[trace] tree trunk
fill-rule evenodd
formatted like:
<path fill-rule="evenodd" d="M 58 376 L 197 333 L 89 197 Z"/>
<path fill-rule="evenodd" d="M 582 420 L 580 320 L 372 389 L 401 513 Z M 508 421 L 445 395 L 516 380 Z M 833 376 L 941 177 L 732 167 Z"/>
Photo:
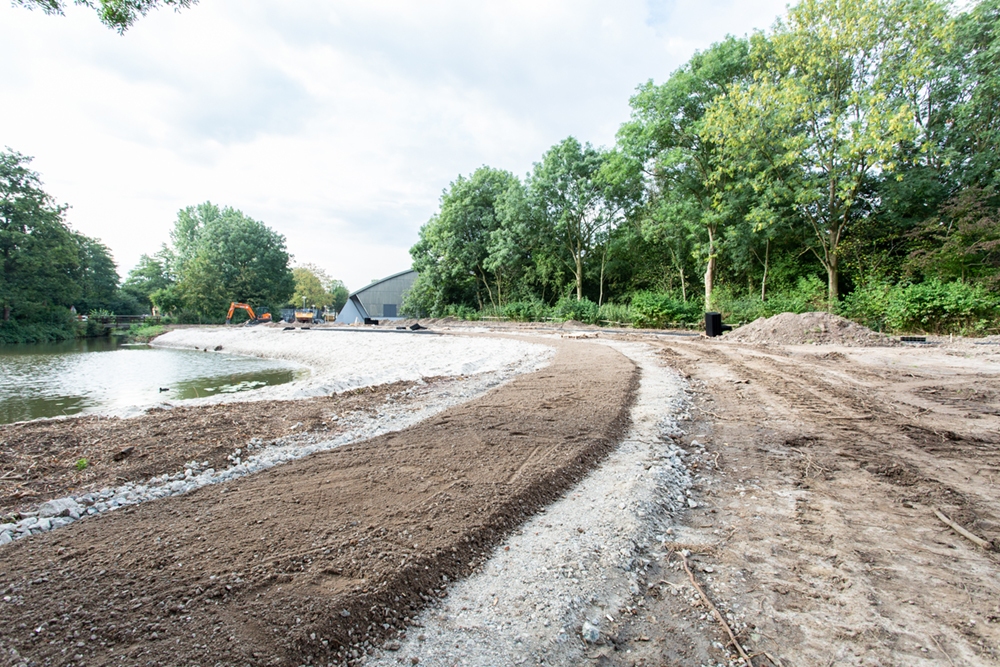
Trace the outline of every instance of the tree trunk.
<path fill-rule="evenodd" d="M 769 238 L 766 243 L 765 255 L 765 259 L 763 265 L 763 275 L 761 285 L 761 298 L 763 302 L 766 298 L 766 284 L 768 271 L 769 253 Z"/>
<path fill-rule="evenodd" d="M 705 286 L 705 311 L 711 311 L 712 307 L 712 293 L 714 285 L 714 281 L 716 262 L 714 242 L 714 231 L 710 226 L 707 231 L 709 235 L 709 255 L 704 278 Z"/>
<path fill-rule="evenodd" d="M 576 266 L 576 277 L 577 297 L 578 301 L 582 300 L 582 258 L 580 254 L 576 254 L 575 258 Z"/>
<path fill-rule="evenodd" d="M 599 297 L 598 306 L 600 307 L 603 303 L 603 280 L 605 271 L 607 254 L 607 244 L 605 244 L 604 250 L 602 254 L 602 260 L 600 278 L 600 282 Z"/>
<path fill-rule="evenodd" d="M 827 262 L 828 280 L 828 312 L 833 312 L 839 299 L 839 284 L 838 259 L 835 247 L 832 248 Z"/>
<path fill-rule="evenodd" d="M 682 293 L 682 300 L 685 304 L 687 302 L 686 297 L 686 284 L 684 271 L 683 266 L 679 270 Z"/>
<path fill-rule="evenodd" d="M 9 321 L 10 317 L 10 306 L 6 304 L 3 308 L 3 320 L 4 322 Z"/>

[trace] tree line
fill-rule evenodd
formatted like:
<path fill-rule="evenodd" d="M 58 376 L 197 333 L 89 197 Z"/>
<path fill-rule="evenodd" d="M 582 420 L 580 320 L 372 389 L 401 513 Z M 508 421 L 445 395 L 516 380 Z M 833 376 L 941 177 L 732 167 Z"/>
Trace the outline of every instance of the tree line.
<path fill-rule="evenodd" d="M 108 248 L 100 241 L 74 231 L 66 220 L 67 205 L 58 205 L 44 189 L 39 174 L 30 169 L 30 158 L 10 149 L 0 152 L 0 309 L 0 342 L 21 342 L 72 337 L 82 332 L 75 326 L 77 315 L 96 316 L 159 314 L 187 323 L 221 323 L 232 301 L 249 303 L 256 309 L 275 311 L 306 296 L 307 304 L 339 309 L 347 302 L 347 288 L 316 265 L 308 264 L 292 267 L 284 236 L 239 210 L 206 202 L 180 210 L 170 235 L 170 241 L 153 254 L 144 254 L 123 282 Z"/>
<path fill-rule="evenodd" d="M 1000 321 L 996 292 L 1000 277 L 1000 198 L 997 193 L 1000 120 L 1000 0 L 983 0 L 956 14 L 936 0 L 802 0 L 769 29 L 743 38 L 729 37 L 694 56 L 665 82 L 641 84 L 630 101 L 631 117 L 621 125 L 613 148 L 597 148 L 570 137 L 550 148 L 524 179 L 487 165 L 454 181 L 442 194 L 440 210 L 423 226 L 411 253 L 419 278 L 406 302 L 412 311 L 428 314 L 487 312 L 518 314 L 556 308 L 606 319 L 694 320 L 705 310 L 719 310 L 739 320 L 786 310 L 831 309 L 879 328 L 955 328 L 988 331 Z"/>

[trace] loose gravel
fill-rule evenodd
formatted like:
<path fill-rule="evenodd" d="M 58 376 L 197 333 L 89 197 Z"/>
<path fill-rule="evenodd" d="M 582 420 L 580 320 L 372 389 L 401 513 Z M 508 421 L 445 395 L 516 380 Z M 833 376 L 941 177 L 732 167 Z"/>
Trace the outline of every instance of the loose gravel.
<path fill-rule="evenodd" d="M 645 344 L 602 341 L 632 359 L 642 369 L 641 385 L 632 412 L 632 427 L 626 438 L 604 463 L 558 501 L 526 523 L 476 574 L 454 585 L 441 603 L 423 612 L 401 640 L 390 641 L 363 664 L 372 667 L 418 664 L 433 667 L 538 664 L 581 665 L 587 651 L 608 641 L 607 626 L 640 604 L 640 572 L 651 564 L 645 557 L 652 548 L 669 540 L 675 513 L 698 505 L 689 495 L 691 479 L 675 439 L 683 435 L 679 423 L 689 418 L 685 382 L 675 371 L 663 367 Z"/>

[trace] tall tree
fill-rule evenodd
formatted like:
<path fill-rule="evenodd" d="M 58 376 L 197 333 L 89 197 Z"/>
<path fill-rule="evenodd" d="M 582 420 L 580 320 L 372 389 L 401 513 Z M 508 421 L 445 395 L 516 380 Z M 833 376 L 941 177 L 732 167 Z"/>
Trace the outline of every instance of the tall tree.
<path fill-rule="evenodd" d="M 4 322 L 13 316 L 31 317 L 50 305 L 70 306 L 81 294 L 77 276 L 80 264 L 77 240 L 62 218 L 67 207 L 57 205 L 43 189 L 39 175 L 29 169 L 31 158 L 9 149 L 0 153 L 0 305 Z"/>
<path fill-rule="evenodd" d="M 176 288 L 168 287 L 158 293 L 159 306 L 180 304 L 203 315 L 219 315 L 230 301 L 248 302 L 252 305 L 273 307 L 288 301 L 294 290 L 295 282 L 288 265 L 290 259 L 285 247 L 285 238 L 259 222 L 230 207 L 220 208 L 207 202 L 197 207 L 189 207 L 180 211 L 172 235 L 175 266 L 170 269 L 177 277 Z"/>
<path fill-rule="evenodd" d="M 732 178 L 714 178 L 722 161 L 719 146 L 705 126 L 705 115 L 713 101 L 751 79 L 748 40 L 728 37 L 703 52 L 698 52 L 662 85 L 644 84 L 631 99 L 632 118 L 619 129 L 618 141 L 624 157 L 640 165 L 647 178 L 648 197 L 638 223 L 648 239 L 660 242 L 670 255 L 668 263 L 680 272 L 682 288 L 685 259 L 676 255 L 689 239 L 696 242 L 696 250 L 704 262 L 705 309 L 710 309 L 717 273 L 724 227 L 742 219 L 741 200 L 730 187 Z"/>
<path fill-rule="evenodd" d="M 419 241 L 410 251 L 414 261 L 413 267 L 418 273 L 418 284 L 413 294 L 423 294 L 428 303 L 414 304 L 426 312 L 439 312 L 442 306 L 450 303 L 481 306 L 486 302 L 499 306 L 502 296 L 499 292 L 502 285 L 496 266 L 487 266 L 492 234 L 500 225 L 499 207 L 504 193 L 519 182 L 516 176 L 508 172 L 483 166 L 468 177 L 460 176 L 442 193 L 440 211 L 421 228 Z"/>
<path fill-rule="evenodd" d="M 756 197 L 751 215 L 767 215 L 777 206 L 788 203 L 813 232 L 814 244 L 811 248 L 827 271 L 829 308 L 838 301 L 841 243 L 858 212 L 857 200 L 866 179 L 895 170 L 899 144 L 918 140 L 920 134 L 907 93 L 927 78 L 933 64 L 932 49 L 948 19 L 943 6 L 931 0 L 803 0 L 789 10 L 788 22 L 778 21 L 771 36 L 756 35 L 753 40 L 754 81 L 735 88 L 707 114 L 712 139 L 725 151 L 725 165 L 717 171 L 718 179 L 749 174 Z"/>
<path fill-rule="evenodd" d="M 527 184 L 532 203 L 568 255 L 568 266 L 574 277 L 577 300 L 583 299 L 584 264 L 589 261 L 599 241 L 601 232 L 609 226 L 612 220 L 605 205 L 605 184 L 599 176 L 604 160 L 603 154 L 588 143 L 581 145 L 577 139 L 569 137 L 548 150 L 540 162 L 536 163 Z"/>

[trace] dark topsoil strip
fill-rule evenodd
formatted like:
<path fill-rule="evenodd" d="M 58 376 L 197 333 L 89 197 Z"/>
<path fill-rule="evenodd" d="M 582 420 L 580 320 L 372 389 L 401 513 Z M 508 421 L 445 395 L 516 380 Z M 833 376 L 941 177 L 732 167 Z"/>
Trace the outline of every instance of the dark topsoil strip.
<path fill-rule="evenodd" d="M 550 366 L 406 430 L 312 456 L 237 481 L 117 511 L 0 548 L 0 593 L 12 599 L 1 603 L 0 651 L 15 649 L 35 664 L 290 665 L 350 662 L 380 640 L 399 632 L 420 608 L 444 592 L 445 584 L 472 571 L 508 532 L 579 480 L 612 449 L 626 427 L 639 373 L 631 361 L 604 345 L 561 342 Z"/>

